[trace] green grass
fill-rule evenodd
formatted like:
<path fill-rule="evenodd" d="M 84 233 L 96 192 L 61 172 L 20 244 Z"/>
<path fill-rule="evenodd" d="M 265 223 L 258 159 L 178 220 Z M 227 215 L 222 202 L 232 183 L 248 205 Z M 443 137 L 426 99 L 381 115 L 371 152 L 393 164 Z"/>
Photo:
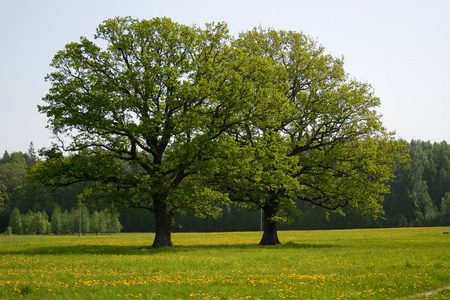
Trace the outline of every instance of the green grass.
<path fill-rule="evenodd" d="M 359 299 L 443 299 L 450 298 L 450 235 L 445 234 L 450 228 L 433 228 L 382 229 L 327 231 L 283 231 L 279 233 L 282 245 L 265 247 L 257 245 L 261 236 L 259 232 L 223 233 L 183 233 L 173 234 L 174 248 L 150 249 L 153 234 L 124 234 L 97 236 L 0 236 L 0 299 L 101 299 L 139 298 L 144 299 Z"/>

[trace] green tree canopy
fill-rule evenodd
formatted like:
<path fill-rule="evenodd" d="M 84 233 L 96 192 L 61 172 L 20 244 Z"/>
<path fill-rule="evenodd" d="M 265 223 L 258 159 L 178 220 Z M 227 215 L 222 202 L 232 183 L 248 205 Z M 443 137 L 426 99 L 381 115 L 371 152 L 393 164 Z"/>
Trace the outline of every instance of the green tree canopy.
<path fill-rule="evenodd" d="M 38 159 L 38 158 L 33 142 L 30 142 L 30 143 L 26 157 L 26 161 L 27 165 L 33 164 L 37 163 Z"/>
<path fill-rule="evenodd" d="M 381 214 L 382 194 L 387 192 L 392 166 L 403 161 L 402 144 L 395 141 L 392 134 L 386 131 L 374 109 L 379 103 L 369 85 L 349 80 L 343 69 L 343 62 L 325 54 L 323 48 L 301 33 L 256 29 L 242 34 L 236 39 L 230 37 L 225 23 L 208 24 L 203 28 L 182 25 L 165 18 L 139 21 L 131 18 L 117 18 L 106 21 L 98 27 L 95 38 L 101 40 L 103 48 L 86 38 L 69 44 L 53 58 L 54 72 L 46 77 L 52 86 L 39 110 L 49 118 L 49 127 L 60 139 L 60 143 L 45 151 L 46 161 L 38 163 L 29 170 L 31 180 L 53 186 L 62 186 L 85 181 L 90 183 L 80 199 L 111 201 L 117 209 L 131 207 L 147 209 L 155 215 L 156 231 L 153 247 L 171 246 L 172 216 L 183 208 L 216 215 L 219 209 L 213 204 L 233 200 L 253 208 L 260 207 L 265 211 L 265 231 L 261 244 L 277 244 L 276 222 L 283 219 L 285 213 L 295 209 L 295 200 L 299 199 L 333 210 L 346 206 L 374 215 Z"/>
<path fill-rule="evenodd" d="M 172 245 L 170 234 L 172 215 L 183 207 L 200 211 L 217 213 L 208 203 L 227 201 L 227 196 L 202 185 L 200 178 L 211 174 L 220 152 L 229 145 L 232 138 L 222 133 L 244 120 L 251 118 L 262 111 L 255 109 L 255 99 L 262 98 L 267 90 L 256 92 L 253 77 L 262 75 L 265 64 L 255 64 L 231 47 L 227 27 L 224 23 L 206 25 L 205 29 L 177 24 L 166 18 L 139 21 L 131 18 L 116 18 L 105 22 L 98 27 L 96 37 L 106 43 L 105 50 L 86 38 L 68 45 L 54 57 L 52 65 L 56 70 L 46 78 L 53 85 L 44 99 L 46 105 L 39 106 L 39 110 L 48 116 L 50 129 L 61 138 L 60 148 L 46 150 L 47 161 L 36 166 L 30 177 L 39 182 L 57 186 L 88 180 L 93 183 L 84 195 L 84 199 L 107 198 L 115 202 L 116 206 L 145 208 L 155 214 L 156 226 L 155 247 Z M 74 155 L 63 157 L 60 153 L 61 148 Z"/>
<path fill-rule="evenodd" d="M 252 208 L 263 208 L 265 229 L 261 244 L 279 244 L 276 228 L 276 221 L 288 221 L 286 213 L 295 210 L 297 200 L 306 201 L 329 210 L 341 211 L 342 206 L 352 208 L 373 216 L 380 216 L 383 212 L 382 205 L 383 195 L 389 192 L 389 183 L 392 178 L 392 168 L 396 165 L 403 165 L 407 160 L 404 144 L 395 140 L 393 135 L 384 128 L 375 110 L 380 103 L 369 85 L 349 79 L 343 68 L 343 62 L 324 53 L 324 49 L 302 33 L 257 29 L 241 34 L 236 43 L 242 51 L 248 51 L 249 55 L 270 58 L 279 88 L 273 107 L 265 120 L 256 122 L 248 122 L 237 137 L 242 145 L 241 161 L 248 161 L 247 167 L 229 164 L 235 174 L 234 178 L 225 176 L 223 183 L 235 201 L 242 202 Z"/>
<path fill-rule="evenodd" d="M 22 221 L 20 212 L 18 208 L 14 208 L 11 213 L 10 218 L 9 226 L 12 228 L 12 233 L 17 234 L 21 234 L 22 232 Z"/>
<path fill-rule="evenodd" d="M 26 155 L 21 152 L 13 152 L 10 156 L 5 150 L 5 153 L 0 161 L 0 211 L 3 209 L 8 210 L 12 209 L 11 204 L 11 198 L 15 189 L 25 184 L 26 180 L 26 176 L 25 172 L 26 166 Z"/>

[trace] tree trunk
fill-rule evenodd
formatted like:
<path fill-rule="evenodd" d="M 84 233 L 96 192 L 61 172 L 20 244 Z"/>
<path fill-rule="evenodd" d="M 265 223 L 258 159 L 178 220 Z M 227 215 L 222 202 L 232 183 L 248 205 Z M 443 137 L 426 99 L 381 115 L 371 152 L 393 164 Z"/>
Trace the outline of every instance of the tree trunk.
<path fill-rule="evenodd" d="M 171 239 L 172 221 L 172 215 L 169 211 L 165 199 L 163 200 L 154 200 L 154 204 L 155 210 L 154 210 L 156 226 L 155 233 L 155 237 L 154 241 L 152 245 L 153 248 L 163 247 L 165 246 L 169 247 L 173 246 Z"/>
<path fill-rule="evenodd" d="M 259 244 L 262 245 L 274 245 L 281 244 L 281 243 L 278 238 L 277 231 L 277 225 L 276 221 L 273 221 L 270 219 L 276 215 L 276 210 L 274 207 L 265 205 L 263 208 L 264 216 L 264 231 L 263 236 Z"/>

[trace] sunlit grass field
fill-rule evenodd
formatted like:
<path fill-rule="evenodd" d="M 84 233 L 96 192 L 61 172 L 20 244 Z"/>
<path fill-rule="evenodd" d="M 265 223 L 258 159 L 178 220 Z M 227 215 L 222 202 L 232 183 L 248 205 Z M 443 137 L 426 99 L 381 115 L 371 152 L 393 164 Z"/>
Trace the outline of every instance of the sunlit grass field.
<path fill-rule="evenodd" d="M 151 249 L 153 234 L 148 233 L 89 236 L 0 236 L 0 299 L 135 299 L 299 299 L 450 299 L 450 235 L 443 233 L 450 231 L 449 227 L 433 228 L 380 229 L 325 231 L 282 231 L 278 233 L 283 245 L 273 246 L 259 246 L 260 232 L 220 233 L 173 233 L 174 248 Z"/>

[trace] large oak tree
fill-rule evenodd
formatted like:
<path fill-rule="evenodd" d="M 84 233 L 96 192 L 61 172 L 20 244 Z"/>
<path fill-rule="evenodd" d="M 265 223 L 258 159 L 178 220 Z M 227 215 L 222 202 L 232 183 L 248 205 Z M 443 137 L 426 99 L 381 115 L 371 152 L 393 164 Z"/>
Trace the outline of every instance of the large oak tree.
<path fill-rule="evenodd" d="M 261 208 L 264 212 L 264 232 L 260 245 L 271 245 L 280 243 L 277 233 L 277 221 L 290 221 L 286 214 L 295 211 L 297 201 L 306 201 L 333 211 L 341 211 L 342 207 L 354 208 L 374 217 L 383 215 L 382 202 L 385 194 L 389 192 L 389 184 L 394 166 L 403 166 L 407 161 L 407 154 L 404 150 L 404 144 L 396 140 L 393 133 L 385 129 L 375 109 L 380 103 L 369 85 L 349 78 L 344 70 L 342 61 L 324 53 L 324 49 L 303 33 L 256 28 L 251 31 L 242 33 L 236 42 L 237 47 L 253 56 L 268 58 L 272 61 L 275 80 L 279 81 L 276 105 L 264 121 L 247 122 L 239 132 L 232 131 L 242 146 L 240 154 L 235 153 L 233 157 L 241 157 L 239 164 L 227 164 L 228 172 L 223 172 L 219 180 L 224 190 L 228 190 L 233 201 L 255 209 Z"/>
<path fill-rule="evenodd" d="M 220 164 L 227 163 L 219 158 L 236 144 L 231 136 L 223 133 L 242 123 L 265 113 L 258 105 L 272 89 L 269 84 L 264 88 L 254 86 L 264 81 L 255 79 L 272 73 L 263 69 L 271 66 L 260 59 L 255 64 L 254 59 L 232 47 L 226 24 L 207 24 L 205 29 L 178 24 L 166 18 L 157 18 L 150 20 L 138 20 L 127 17 L 108 20 L 99 26 L 95 37 L 100 44 L 83 37 L 77 42 L 70 43 L 54 57 L 52 64 L 55 71 L 46 77 L 51 84 L 50 92 L 42 99 L 47 103 L 38 109 L 49 117 L 49 127 L 61 141 L 45 153 L 47 160 L 37 165 L 30 173 L 33 180 L 52 186 L 61 186 L 83 181 L 91 182 L 81 197 L 86 200 L 100 199 L 113 202 L 116 208 L 130 207 L 146 209 L 155 214 L 156 232 L 153 247 L 171 246 L 172 216 L 182 208 L 192 209 L 200 213 L 218 213 L 212 203 L 228 201 L 227 194 L 212 190 L 209 186 L 202 184 L 208 176 L 212 176 Z M 62 156 L 67 151 L 70 155 Z"/>

